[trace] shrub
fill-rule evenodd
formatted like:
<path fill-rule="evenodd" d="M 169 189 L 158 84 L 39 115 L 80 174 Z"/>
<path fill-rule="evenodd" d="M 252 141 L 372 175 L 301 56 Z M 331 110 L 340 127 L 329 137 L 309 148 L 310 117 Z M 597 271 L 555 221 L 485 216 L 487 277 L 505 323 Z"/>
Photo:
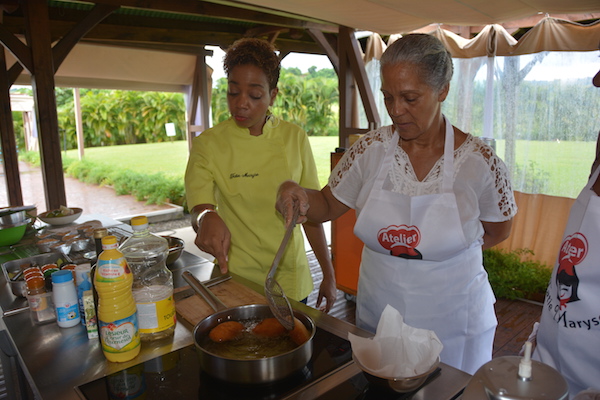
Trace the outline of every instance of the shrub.
<path fill-rule="evenodd" d="M 548 266 L 536 261 L 523 261 L 522 259 L 524 254 L 533 254 L 532 250 L 524 249 L 519 249 L 511 252 L 507 252 L 496 249 L 488 249 L 483 252 L 483 264 L 488 274 L 491 285 L 496 297 L 511 299 L 536 297 L 533 295 L 545 293 L 547 287 L 550 280 L 552 269 Z"/>

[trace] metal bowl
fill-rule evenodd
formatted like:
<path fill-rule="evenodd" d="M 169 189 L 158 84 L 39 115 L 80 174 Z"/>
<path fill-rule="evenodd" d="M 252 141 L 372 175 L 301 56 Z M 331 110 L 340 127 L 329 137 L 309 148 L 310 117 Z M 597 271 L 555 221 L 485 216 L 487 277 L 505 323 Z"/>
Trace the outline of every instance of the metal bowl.
<path fill-rule="evenodd" d="M 172 236 L 161 236 L 168 240 L 169 252 L 166 261 L 166 265 L 170 265 L 176 262 L 180 256 L 184 249 L 185 243 L 182 239 Z"/>
<path fill-rule="evenodd" d="M 370 373 L 362 366 L 354 354 L 352 356 L 353 360 L 363 372 L 369 382 L 375 386 L 386 390 L 401 393 L 411 392 L 417 389 L 422 385 L 423 385 L 429 376 L 436 371 L 440 362 L 439 356 L 437 359 L 428 371 L 418 375 L 410 377 L 393 377 L 377 376 Z"/>
<path fill-rule="evenodd" d="M 5 226 L 10 226 L 24 222 L 27 218 L 27 215 L 25 210 L 21 210 L 23 211 L 20 211 L 4 213 L 0 216 L 0 225 Z"/>
<path fill-rule="evenodd" d="M 37 214 L 37 210 L 35 206 L 20 206 L 18 207 L 12 207 L 0 208 L 0 226 L 5 227 L 20 225 L 25 222 L 33 222 Z"/>

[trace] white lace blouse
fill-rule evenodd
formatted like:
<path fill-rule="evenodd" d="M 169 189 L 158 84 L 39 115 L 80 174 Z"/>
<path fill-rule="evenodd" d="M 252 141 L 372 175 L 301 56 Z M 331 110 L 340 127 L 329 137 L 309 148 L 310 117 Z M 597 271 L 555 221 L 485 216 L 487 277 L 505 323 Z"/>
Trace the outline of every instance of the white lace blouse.
<path fill-rule="evenodd" d="M 509 220 L 516 214 L 517 209 L 509 178 L 509 171 L 504 163 L 491 148 L 478 138 L 468 134 L 467 139 L 455 152 L 454 190 L 465 235 L 468 242 L 482 241 L 483 229 L 480 221 L 491 222 L 501 222 Z M 344 155 L 330 175 L 329 184 L 333 194 L 339 201 L 352 208 L 359 214 L 365 204 L 379 170 L 387 149 L 390 144 L 393 132 L 391 126 L 384 126 L 365 135 L 354 144 Z M 418 181 L 408 156 L 400 147 L 396 145 L 394 157 L 396 162 L 387 175 L 383 189 L 411 196 L 441 193 L 443 157 L 439 159 L 423 181 Z"/>

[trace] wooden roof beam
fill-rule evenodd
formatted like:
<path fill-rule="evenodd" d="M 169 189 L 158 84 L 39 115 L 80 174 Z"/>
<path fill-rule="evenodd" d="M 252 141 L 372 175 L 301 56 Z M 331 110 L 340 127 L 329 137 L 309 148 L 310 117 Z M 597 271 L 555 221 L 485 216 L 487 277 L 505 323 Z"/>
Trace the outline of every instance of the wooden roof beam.
<path fill-rule="evenodd" d="M 338 32 L 337 25 L 303 16 L 260 7 L 240 2 L 222 1 L 201 1 L 179 0 L 94 0 L 93 3 L 132 8 L 203 16 L 235 21 L 241 21 L 293 28 L 312 28 L 330 32 Z M 70 1 L 74 3 L 90 3 L 79 1 Z"/>

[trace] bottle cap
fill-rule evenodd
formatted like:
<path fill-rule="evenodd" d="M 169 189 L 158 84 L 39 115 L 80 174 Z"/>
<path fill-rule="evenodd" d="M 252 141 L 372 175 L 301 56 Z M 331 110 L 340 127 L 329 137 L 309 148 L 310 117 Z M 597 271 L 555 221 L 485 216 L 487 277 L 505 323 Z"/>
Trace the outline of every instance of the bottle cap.
<path fill-rule="evenodd" d="M 110 235 L 102 237 L 102 245 L 104 246 L 109 245 L 113 245 L 117 244 L 117 239 L 116 237 L 112 235 Z"/>
<path fill-rule="evenodd" d="M 100 239 L 103 237 L 108 235 L 108 231 L 107 228 L 97 228 L 93 230 L 93 235 L 95 239 Z"/>
<path fill-rule="evenodd" d="M 53 284 L 54 283 L 60 283 L 69 282 L 73 280 L 73 275 L 71 271 L 69 270 L 61 270 L 54 272 L 51 276 Z"/>
<path fill-rule="evenodd" d="M 146 216 L 136 216 L 131 219 L 131 225 L 134 231 L 135 230 L 142 230 L 146 228 L 148 224 L 148 220 Z"/>

